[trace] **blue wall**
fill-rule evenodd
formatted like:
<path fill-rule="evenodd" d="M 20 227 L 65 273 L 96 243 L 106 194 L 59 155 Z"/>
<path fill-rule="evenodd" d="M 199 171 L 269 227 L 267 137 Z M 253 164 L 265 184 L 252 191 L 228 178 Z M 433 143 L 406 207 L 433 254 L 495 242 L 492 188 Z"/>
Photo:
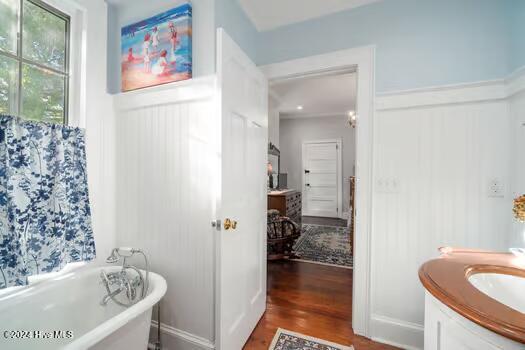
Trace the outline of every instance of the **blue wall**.
<path fill-rule="evenodd" d="M 259 37 L 257 57 L 258 64 L 266 64 L 348 48 L 376 44 L 376 90 L 382 92 L 502 78 L 510 71 L 509 63 L 510 31 L 508 2 L 513 0 L 387 0 L 378 3 L 261 33 Z"/>
<path fill-rule="evenodd" d="M 510 26 L 511 24 L 511 47 L 510 70 L 514 71 L 525 66 L 525 0 L 512 0 L 509 9 L 511 17 Z"/>
<path fill-rule="evenodd" d="M 257 49 L 257 42 L 259 35 L 255 27 L 240 6 L 237 0 L 216 0 L 215 19 L 216 28 L 223 27 L 226 31 L 254 62 L 256 61 Z"/>
<path fill-rule="evenodd" d="M 376 91 L 383 92 L 497 79 L 504 77 L 525 64 L 525 0 L 387 0 L 320 18 L 259 33 L 242 10 L 237 0 L 193 0 L 194 14 L 194 77 L 215 73 L 215 29 L 222 26 L 256 63 L 261 65 L 343 49 L 367 45 L 376 45 Z M 123 0 L 109 0 L 108 79 L 108 90 L 113 93 L 120 92 L 120 27 L 170 8 L 183 0 L 154 0 L 133 2 L 133 6 Z"/>

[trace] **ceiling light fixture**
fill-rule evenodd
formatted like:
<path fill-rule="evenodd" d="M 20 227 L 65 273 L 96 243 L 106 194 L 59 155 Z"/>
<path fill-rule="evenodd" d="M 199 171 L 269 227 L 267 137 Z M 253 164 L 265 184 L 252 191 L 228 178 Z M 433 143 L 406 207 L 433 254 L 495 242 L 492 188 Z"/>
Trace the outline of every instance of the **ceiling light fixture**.
<path fill-rule="evenodd" d="M 297 108 L 297 110 L 303 110 L 303 106 L 302 105 L 298 105 Z"/>

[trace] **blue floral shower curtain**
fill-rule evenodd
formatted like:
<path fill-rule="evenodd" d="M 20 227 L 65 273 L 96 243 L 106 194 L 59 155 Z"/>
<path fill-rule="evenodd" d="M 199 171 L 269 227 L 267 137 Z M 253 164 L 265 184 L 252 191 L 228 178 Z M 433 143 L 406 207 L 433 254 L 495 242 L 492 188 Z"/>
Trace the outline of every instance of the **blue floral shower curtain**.
<path fill-rule="evenodd" d="M 95 258 L 95 247 L 92 229 L 87 182 L 84 131 L 78 128 L 52 124 L 23 121 L 17 118 L 0 115 L 0 288 L 27 284 L 27 277 L 36 274 L 57 271 L 69 262 L 88 261 Z"/>

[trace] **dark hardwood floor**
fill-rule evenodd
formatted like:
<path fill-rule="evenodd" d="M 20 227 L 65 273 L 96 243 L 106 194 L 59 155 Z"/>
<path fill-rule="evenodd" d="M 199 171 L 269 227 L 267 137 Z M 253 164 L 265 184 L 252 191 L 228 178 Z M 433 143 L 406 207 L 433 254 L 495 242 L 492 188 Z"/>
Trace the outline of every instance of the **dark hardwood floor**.
<path fill-rule="evenodd" d="M 352 270 L 341 268 L 301 262 L 283 260 L 279 261 L 268 262 L 268 278 L 267 309 L 265 313 L 245 345 L 244 350 L 267 350 L 278 328 L 282 328 L 345 345 L 353 345 L 356 350 L 392 350 L 397 348 L 391 346 L 380 344 L 354 334 L 351 326 L 352 304 Z"/>
<path fill-rule="evenodd" d="M 302 223 L 305 224 L 313 224 L 318 225 L 335 226 L 346 227 L 347 225 L 347 220 L 343 219 L 335 218 L 315 217 L 311 216 L 303 216 L 302 219 Z"/>

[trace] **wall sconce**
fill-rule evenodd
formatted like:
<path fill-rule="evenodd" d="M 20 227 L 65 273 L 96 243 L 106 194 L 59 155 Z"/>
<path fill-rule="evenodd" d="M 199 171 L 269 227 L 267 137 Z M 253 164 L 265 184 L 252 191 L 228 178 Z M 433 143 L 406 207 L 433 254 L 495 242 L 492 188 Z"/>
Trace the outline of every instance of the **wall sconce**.
<path fill-rule="evenodd" d="M 356 115 L 355 111 L 349 111 L 348 114 L 348 121 L 351 127 L 354 128 L 356 127 Z"/>
<path fill-rule="evenodd" d="M 514 199 L 514 203 L 513 210 L 515 218 L 519 221 L 525 223 L 525 194 L 521 196 Z"/>

